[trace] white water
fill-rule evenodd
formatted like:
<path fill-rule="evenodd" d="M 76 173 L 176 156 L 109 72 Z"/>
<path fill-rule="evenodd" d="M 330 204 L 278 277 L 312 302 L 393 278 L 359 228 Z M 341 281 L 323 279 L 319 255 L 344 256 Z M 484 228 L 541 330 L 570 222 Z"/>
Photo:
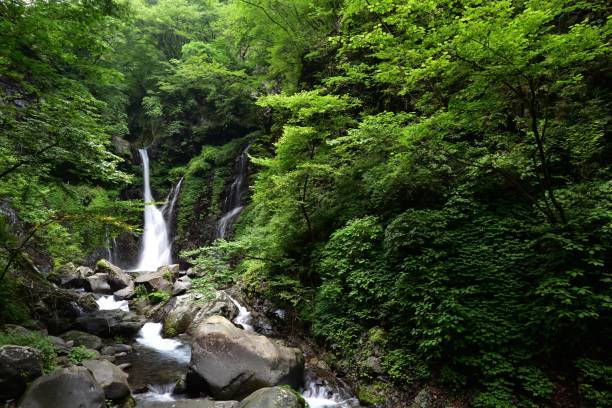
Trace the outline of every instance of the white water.
<path fill-rule="evenodd" d="M 172 264 L 171 253 L 171 247 L 169 239 L 168 226 L 161 210 L 155 206 L 150 186 L 149 161 L 148 154 L 146 149 L 138 149 L 143 164 L 144 194 L 145 207 L 144 212 L 144 233 L 142 237 L 142 247 L 138 265 L 136 269 L 143 271 L 155 271 L 160 266 Z"/>
<path fill-rule="evenodd" d="M 162 353 L 171 355 L 178 360 L 190 359 L 190 352 L 185 353 L 184 347 L 183 343 L 173 339 L 165 338 L 161 337 L 162 324 L 160 323 L 147 322 L 141 329 L 138 334 L 136 341 L 141 344 L 147 347 Z"/>
<path fill-rule="evenodd" d="M 176 399 L 173 394 L 176 384 L 171 382 L 170 384 L 164 384 L 148 385 L 149 392 L 142 394 L 135 394 L 135 399 L 143 401 L 159 401 L 164 402 L 175 401 Z"/>
<path fill-rule="evenodd" d="M 183 181 L 182 177 L 177 184 L 171 190 L 166 199 L 166 203 L 164 205 L 161 210 L 167 221 L 170 222 L 172 218 L 174 211 L 175 206 L 179 195 L 181 186 Z"/>
<path fill-rule="evenodd" d="M 99 310 L 114 310 L 119 309 L 128 312 L 129 310 L 129 305 L 127 300 L 115 301 L 113 294 L 108 296 L 103 296 L 97 299 L 96 302 L 99 306 Z"/>
<path fill-rule="evenodd" d="M 254 331 L 254 327 L 251 325 L 252 319 L 251 313 L 245 307 L 238 303 L 235 299 L 228 295 L 227 295 L 232 302 L 238 307 L 239 313 L 237 317 L 233 321 L 237 324 L 241 325 L 245 331 Z"/>
<path fill-rule="evenodd" d="M 359 406 L 357 399 L 353 397 L 352 398 L 344 399 L 336 392 L 335 392 L 322 381 L 314 379 L 306 379 L 306 388 L 302 394 L 307 403 L 310 408 L 349 408 Z"/>

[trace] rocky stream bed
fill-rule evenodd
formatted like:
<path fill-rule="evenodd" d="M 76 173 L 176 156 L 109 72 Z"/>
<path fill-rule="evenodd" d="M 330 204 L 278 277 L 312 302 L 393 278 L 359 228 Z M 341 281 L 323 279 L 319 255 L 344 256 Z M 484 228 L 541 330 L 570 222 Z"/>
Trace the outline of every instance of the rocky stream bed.
<path fill-rule="evenodd" d="M 305 358 L 303 350 L 294 342 L 273 336 L 270 323 L 253 318 L 250 312 L 235 299 L 242 295 L 235 289 L 205 294 L 191 288 L 192 271 L 180 271 L 178 265 L 163 266 L 153 272 L 127 272 L 106 261 L 100 261 L 94 270 L 69 264 L 48 277 L 57 292 L 57 301 L 65 303 L 58 309 L 67 311 L 26 329 L 20 326 L 4 327 L 5 332 L 26 334 L 34 331 L 47 337 L 53 344 L 59 356 L 56 370 L 45 374 L 43 356 L 40 351 L 26 346 L 6 345 L 0 347 L 0 399 L 8 407 L 39 408 L 95 408 L 100 407 L 267 408 L 330 407 L 347 408 L 360 406 L 348 388 L 326 365 L 315 358 Z M 145 293 L 166 293 L 166 299 L 154 304 Z M 76 348 L 85 358 L 74 358 Z"/>

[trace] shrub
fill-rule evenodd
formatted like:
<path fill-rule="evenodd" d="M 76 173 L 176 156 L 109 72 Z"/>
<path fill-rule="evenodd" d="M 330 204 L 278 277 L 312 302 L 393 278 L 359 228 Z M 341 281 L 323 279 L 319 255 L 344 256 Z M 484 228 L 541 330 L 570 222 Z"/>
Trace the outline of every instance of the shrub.
<path fill-rule="evenodd" d="M 26 346 L 31 347 L 40 351 L 43 359 L 43 368 L 46 373 L 48 373 L 54 370 L 56 366 L 57 353 L 53 344 L 49 338 L 37 332 L 30 332 L 26 334 L 16 332 L 16 331 L 9 330 L 4 332 L 0 332 L 0 345 L 7 345 Z"/>

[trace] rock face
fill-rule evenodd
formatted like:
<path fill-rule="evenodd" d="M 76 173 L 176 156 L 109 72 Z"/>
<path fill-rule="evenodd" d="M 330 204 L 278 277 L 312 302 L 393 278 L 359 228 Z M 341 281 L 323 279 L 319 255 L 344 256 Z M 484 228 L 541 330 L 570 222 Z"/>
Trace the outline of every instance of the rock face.
<path fill-rule="evenodd" d="M 109 294 L 113 292 L 108 281 L 109 275 L 105 273 L 97 273 L 87 278 L 87 281 L 92 292 L 96 293 Z"/>
<path fill-rule="evenodd" d="M 280 387 L 268 387 L 256 391 L 240 402 L 238 408 L 305 408 L 304 400 L 297 397 L 294 393 L 287 389 Z"/>
<path fill-rule="evenodd" d="M 101 348 L 102 344 L 102 340 L 98 336 L 88 333 L 76 330 L 72 330 L 65 333 L 60 336 L 63 340 L 67 341 L 73 341 L 73 346 L 83 346 L 87 348 L 96 350 Z"/>
<path fill-rule="evenodd" d="M 263 387 L 270 387 L 281 384 L 288 384 L 297 387 L 301 386 L 304 366 L 303 354 L 299 349 L 287 347 L 266 337 L 250 332 L 246 332 L 236 327 L 228 320 L 221 316 L 212 316 L 203 321 L 195 330 L 194 340 L 187 385 L 190 390 L 207 392 L 217 399 L 227 399 L 242 398 Z"/>
<path fill-rule="evenodd" d="M 159 290 L 168 292 L 172 290 L 172 283 L 165 278 L 165 274 L 161 271 L 157 271 L 155 272 L 151 272 L 145 273 L 137 277 L 134 281 L 135 284 L 143 284 L 150 290 Z"/>
<path fill-rule="evenodd" d="M 105 408 L 105 396 L 102 388 L 96 382 L 88 369 L 84 367 L 70 367 L 68 368 L 58 369 L 54 373 L 40 377 L 34 381 L 25 394 L 19 406 L 21 408 L 46 408 L 50 407 L 57 408 Z"/>
<path fill-rule="evenodd" d="M 117 291 L 127 287 L 132 281 L 131 277 L 120 268 L 112 264 L 106 260 L 102 259 L 97 262 L 96 267 L 96 272 L 100 273 L 107 274 L 107 280 L 110 287 L 112 291 Z"/>
<path fill-rule="evenodd" d="M 131 312 L 126 312 L 119 310 L 104 310 L 86 314 L 76 319 L 76 325 L 84 331 L 103 337 L 123 336 L 130 337 L 137 333 L 146 321 L 144 317 L 135 314 Z"/>
<path fill-rule="evenodd" d="M 127 381 L 128 375 L 122 371 L 119 367 L 106 360 L 89 360 L 82 363 L 85 367 L 89 369 L 97 383 L 103 388 L 106 398 L 113 400 L 117 400 L 126 397 L 130 394 L 130 389 Z"/>
<path fill-rule="evenodd" d="M 164 333 L 172 336 L 186 332 L 194 333 L 197 327 L 202 321 L 211 316 L 216 315 L 224 316 L 228 319 L 232 319 L 238 314 L 238 309 L 225 293 L 221 292 L 217 292 L 213 300 L 207 301 L 202 294 L 192 292 L 187 294 L 172 298 L 164 309 L 164 315 L 163 319 Z"/>
<path fill-rule="evenodd" d="M 43 362 L 41 353 L 37 350 L 29 347 L 6 345 L 0 348 L 0 401 L 17 398 L 22 395 L 26 388 L 26 384 L 43 374 Z"/>
<path fill-rule="evenodd" d="M 187 276 L 183 276 L 175 281 L 173 285 L 172 295 L 175 296 L 182 294 L 186 292 L 190 289 L 191 289 L 192 285 L 191 279 Z"/>

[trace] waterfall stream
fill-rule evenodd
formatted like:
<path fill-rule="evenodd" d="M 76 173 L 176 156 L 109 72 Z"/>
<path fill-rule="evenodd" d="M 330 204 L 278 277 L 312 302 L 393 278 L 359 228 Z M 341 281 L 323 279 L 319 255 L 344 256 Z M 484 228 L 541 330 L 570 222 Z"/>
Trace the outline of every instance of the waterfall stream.
<path fill-rule="evenodd" d="M 168 265 L 172 263 L 171 254 L 171 248 L 167 223 L 161 210 L 154 204 L 154 200 L 150 186 L 150 180 L 149 161 L 148 154 L 146 149 L 138 149 L 143 164 L 144 198 L 145 203 L 144 216 L 144 233 L 142 237 L 142 246 L 137 269 L 143 271 L 155 271 L 159 266 Z"/>
<path fill-rule="evenodd" d="M 236 176 L 223 203 L 223 207 L 227 212 L 218 220 L 216 228 L 215 239 L 222 239 L 226 238 L 229 229 L 239 215 L 243 208 L 242 201 L 242 195 L 245 189 L 245 183 L 248 171 L 248 150 L 250 146 L 247 146 L 236 160 L 235 169 L 234 168 Z"/>

